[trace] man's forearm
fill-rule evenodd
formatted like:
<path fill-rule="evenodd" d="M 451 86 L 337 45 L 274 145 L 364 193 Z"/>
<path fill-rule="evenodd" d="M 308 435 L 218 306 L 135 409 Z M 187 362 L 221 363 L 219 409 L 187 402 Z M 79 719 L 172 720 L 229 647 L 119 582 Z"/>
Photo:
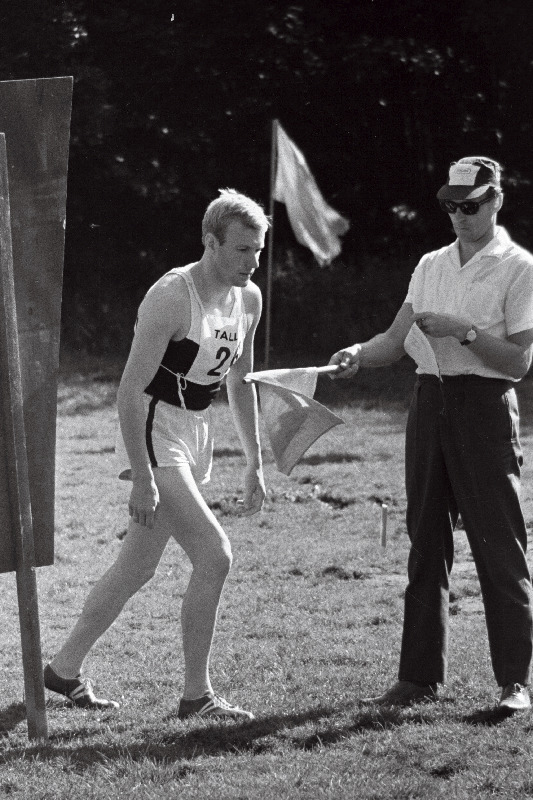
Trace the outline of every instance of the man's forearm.
<path fill-rule="evenodd" d="M 399 360 L 405 353 L 402 342 L 401 346 L 396 339 L 391 336 L 387 331 L 376 336 L 361 345 L 361 350 L 360 363 L 362 367 L 374 367 L 385 366 Z"/>
<path fill-rule="evenodd" d="M 121 385 L 117 395 L 117 405 L 122 436 L 131 467 L 133 477 L 152 479 L 153 475 L 144 436 L 145 425 L 144 408 L 142 396 L 138 397 L 132 389 Z"/>
<path fill-rule="evenodd" d="M 531 347 L 522 347 L 508 340 L 498 338 L 484 331 L 477 329 L 477 336 L 474 342 L 466 346 L 488 367 L 511 376 L 516 379 L 521 379 L 527 372 L 531 363 Z"/>
<path fill-rule="evenodd" d="M 260 468 L 262 463 L 258 419 L 257 397 L 255 387 L 251 384 L 239 384 L 235 381 L 227 381 L 228 398 L 235 424 L 248 464 Z"/>

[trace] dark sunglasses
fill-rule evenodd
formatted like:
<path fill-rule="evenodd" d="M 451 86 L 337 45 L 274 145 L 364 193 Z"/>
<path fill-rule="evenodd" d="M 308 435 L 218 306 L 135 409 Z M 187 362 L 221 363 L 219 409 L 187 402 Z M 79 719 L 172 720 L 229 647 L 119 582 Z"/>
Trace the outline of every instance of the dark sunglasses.
<path fill-rule="evenodd" d="M 469 200 L 461 202 L 457 202 L 449 200 L 439 200 L 439 203 L 442 210 L 449 214 L 455 214 L 458 208 L 459 208 L 463 214 L 468 216 L 477 214 L 481 205 L 488 202 L 493 199 L 495 195 L 493 194 L 480 201 Z"/>

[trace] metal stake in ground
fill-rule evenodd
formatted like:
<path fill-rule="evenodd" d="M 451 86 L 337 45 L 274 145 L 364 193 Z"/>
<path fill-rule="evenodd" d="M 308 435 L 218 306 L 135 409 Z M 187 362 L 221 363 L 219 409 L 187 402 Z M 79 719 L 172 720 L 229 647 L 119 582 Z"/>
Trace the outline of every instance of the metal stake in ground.
<path fill-rule="evenodd" d="M 5 135 L 0 135 L 0 367 L 2 377 L 2 404 L 1 425 L 4 460 L 0 469 L 1 478 L 0 487 L 3 517 L 9 519 L 16 560 L 16 574 L 21 636 L 28 733 L 30 739 L 46 739 L 48 735 L 44 691 L 35 569 L 35 555 L 23 408 L 22 385 L 14 287 L 9 194 Z M 9 531 L 4 530 L 1 535 L 9 537 Z"/>
<path fill-rule="evenodd" d="M 382 548 L 386 548 L 387 544 L 387 520 L 388 508 L 387 504 L 381 504 L 381 544 Z"/>

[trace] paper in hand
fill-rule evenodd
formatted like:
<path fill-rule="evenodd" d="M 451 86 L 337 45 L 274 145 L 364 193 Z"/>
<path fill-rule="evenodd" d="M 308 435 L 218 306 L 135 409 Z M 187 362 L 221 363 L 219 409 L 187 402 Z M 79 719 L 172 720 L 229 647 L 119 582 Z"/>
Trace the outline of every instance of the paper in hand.
<path fill-rule="evenodd" d="M 440 373 L 437 361 L 433 350 L 426 336 L 420 329 L 415 322 L 411 328 L 404 342 L 404 348 L 406 352 L 416 363 L 421 372 L 425 374 L 433 374 L 440 378 Z"/>

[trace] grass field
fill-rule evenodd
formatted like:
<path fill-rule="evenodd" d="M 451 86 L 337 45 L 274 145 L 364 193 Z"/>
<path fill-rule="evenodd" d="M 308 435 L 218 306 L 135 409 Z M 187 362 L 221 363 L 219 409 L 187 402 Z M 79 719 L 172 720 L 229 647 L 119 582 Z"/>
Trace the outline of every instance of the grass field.
<path fill-rule="evenodd" d="M 48 707 L 49 743 L 38 746 L 28 742 L 24 712 L 20 644 L 14 575 L 0 575 L 3 615 L 0 727 L 0 796 L 36 800 L 72 798 L 193 798 L 254 800 L 260 798 L 355 798 L 362 800 L 502 797 L 511 800 L 533 797 L 533 726 L 530 714 L 500 720 L 492 711 L 498 695 L 490 667 L 483 612 L 475 573 L 462 530 L 456 533 L 456 563 L 452 579 L 450 676 L 441 703 L 378 711 L 361 705 L 357 699 L 387 687 L 396 678 L 408 547 L 404 521 L 403 452 L 406 388 L 413 377 L 403 368 L 354 381 L 350 389 L 321 378 L 318 397 L 337 407 L 347 424 L 332 431 L 312 448 L 289 478 L 276 471 L 264 440 L 268 497 L 263 514 L 246 520 L 232 514 L 243 460 L 226 404 L 217 403 L 217 453 L 213 479 L 205 493 L 233 541 L 234 563 L 223 598 L 213 654 L 212 675 L 217 690 L 256 713 L 257 720 L 243 724 L 177 720 L 182 672 L 179 613 L 190 567 L 175 544 L 168 546 L 155 579 L 135 597 L 88 657 L 86 669 L 98 689 L 123 702 L 118 713 L 93 713 L 70 708 L 50 697 Z M 114 476 L 115 372 L 96 369 L 82 376 L 70 370 L 61 384 L 59 401 L 55 566 L 38 570 L 43 659 L 51 657 L 75 621 L 88 590 L 121 547 L 128 488 Z M 529 530 L 533 522 L 533 412 L 530 380 L 521 385 L 525 458 L 523 500 Z M 389 505 L 387 548 L 380 544 L 380 503 Z"/>

